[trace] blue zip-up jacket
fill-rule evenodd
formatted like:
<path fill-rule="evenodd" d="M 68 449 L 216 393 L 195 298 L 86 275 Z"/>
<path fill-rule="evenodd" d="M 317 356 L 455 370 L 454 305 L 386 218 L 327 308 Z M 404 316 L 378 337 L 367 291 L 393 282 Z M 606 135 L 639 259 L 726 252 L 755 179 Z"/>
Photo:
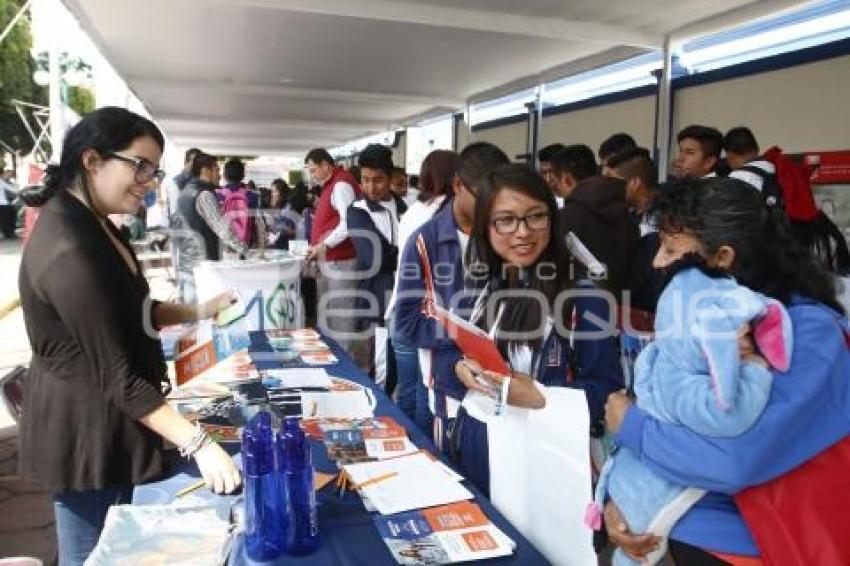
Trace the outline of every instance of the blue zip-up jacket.
<path fill-rule="evenodd" d="M 739 436 L 727 438 L 708 438 L 682 426 L 661 422 L 634 406 L 629 409 L 617 435 L 617 440 L 660 476 L 677 485 L 701 488 L 710 491 L 674 527 L 670 538 L 708 550 L 750 556 L 758 556 L 758 549 L 731 496 L 748 487 L 766 482 L 793 469 L 850 434 L 850 331 L 844 318 L 833 310 L 807 299 L 796 298 L 788 308 L 793 330 L 793 350 L 789 372 L 775 374 L 768 403 L 761 416 L 749 430 Z"/>
<path fill-rule="evenodd" d="M 395 314 L 395 332 L 418 347 L 431 349 L 433 354 L 432 372 L 435 377 L 434 389 L 459 400 L 463 398 L 466 389 L 457 378 L 453 367 L 461 355 L 452 341 L 443 332 L 438 330 L 438 322 L 421 314 L 422 301 L 425 296 L 424 271 L 416 245 L 418 235 L 422 235 L 431 265 L 435 292 L 438 302 L 446 308 L 457 307 L 453 300 L 464 288 L 464 275 L 461 246 L 457 234 L 458 227 L 454 218 L 452 200 L 447 200 L 440 210 L 427 222 L 411 235 L 403 251 L 398 274 L 399 281 Z"/>
<path fill-rule="evenodd" d="M 624 388 L 624 380 L 618 352 L 618 342 L 614 333 L 616 326 L 608 304 L 604 298 L 581 295 L 576 298 L 574 304 L 576 320 L 574 330 L 577 336 L 571 346 L 569 338 L 552 329 L 544 342 L 536 368 L 536 380 L 545 386 L 565 386 L 584 390 L 587 398 L 591 424 L 599 422 L 604 415 L 604 406 L 609 394 Z M 585 290 L 596 288 L 591 282 L 580 283 L 578 287 Z M 582 337 L 584 333 L 589 334 L 605 332 L 607 337 Z M 595 318 L 605 323 L 596 323 Z"/>

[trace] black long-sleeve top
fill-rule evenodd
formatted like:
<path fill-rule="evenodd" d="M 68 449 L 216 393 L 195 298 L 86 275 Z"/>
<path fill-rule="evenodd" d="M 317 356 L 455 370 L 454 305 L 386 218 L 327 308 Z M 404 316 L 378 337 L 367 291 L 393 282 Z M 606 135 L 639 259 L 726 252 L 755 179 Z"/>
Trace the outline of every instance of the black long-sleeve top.
<path fill-rule="evenodd" d="M 152 328 L 149 289 L 133 251 L 121 234 L 107 221 L 108 230 L 129 250 L 138 273 L 133 274 L 93 212 L 64 189 L 46 203 L 24 250 L 19 277 L 21 301 L 33 355 L 30 371 L 24 385 L 24 412 L 20 428 L 19 471 L 57 490 L 86 490 L 146 482 L 156 478 L 162 471 L 162 438 L 137 421 L 163 404 L 162 384 L 167 375 L 160 342 L 155 331 L 145 332 L 145 325 Z"/>

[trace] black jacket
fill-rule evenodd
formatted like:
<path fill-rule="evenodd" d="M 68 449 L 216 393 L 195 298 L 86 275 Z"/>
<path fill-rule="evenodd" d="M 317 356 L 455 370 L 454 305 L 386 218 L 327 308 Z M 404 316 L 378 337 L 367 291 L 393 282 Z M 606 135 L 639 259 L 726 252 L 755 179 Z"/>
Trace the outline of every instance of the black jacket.
<path fill-rule="evenodd" d="M 221 257 L 219 239 L 217 235 L 198 212 L 196 205 L 198 197 L 202 191 L 208 191 L 215 193 L 215 185 L 193 176 L 180 192 L 177 204 L 178 211 L 188 225 L 188 227 L 201 237 L 204 243 L 205 251 L 205 259 L 209 260 L 218 261 Z"/>
<path fill-rule="evenodd" d="M 19 277 L 20 295 L 27 331 L 33 354 L 30 371 L 24 386 L 23 416 L 20 425 L 19 471 L 57 490 L 88 490 L 142 483 L 158 478 L 162 470 L 162 438 L 138 422 L 139 418 L 164 404 L 161 385 L 167 374 L 159 339 L 144 332 L 145 319 L 150 320 L 149 289 L 132 249 L 110 222 L 105 222 L 109 230 L 129 250 L 138 271 L 134 276 L 92 211 L 63 189 L 46 203 L 24 250 Z"/>
<path fill-rule="evenodd" d="M 392 218 L 392 212 L 378 203 L 362 198 L 353 202 L 348 209 L 346 218 L 348 230 L 356 252 L 357 270 L 372 275 L 361 279 L 358 288 L 363 293 L 369 293 L 375 298 L 378 309 L 376 316 L 362 317 L 368 322 L 376 322 L 383 324 L 387 303 L 393 288 L 399 253 L 397 238 L 398 217 Z M 390 238 L 386 237 L 378 227 L 378 221 L 383 221 L 385 226 L 395 226 L 390 232 Z M 358 308 L 368 308 L 369 302 L 364 296 L 358 299 Z M 356 231 L 368 232 L 374 235 L 374 239 L 357 235 Z M 379 246 L 378 250 L 373 249 L 376 241 Z"/>
<path fill-rule="evenodd" d="M 562 229 L 565 233 L 571 230 L 600 261 L 608 266 L 607 279 L 598 282 L 600 286 L 614 294 L 618 303 L 622 303 L 622 291 L 638 289 L 644 276 L 640 258 L 640 235 L 638 227 L 629 213 L 625 201 L 625 185 L 622 180 L 606 177 L 596 176 L 582 180 L 565 201 L 563 208 L 560 212 Z"/>

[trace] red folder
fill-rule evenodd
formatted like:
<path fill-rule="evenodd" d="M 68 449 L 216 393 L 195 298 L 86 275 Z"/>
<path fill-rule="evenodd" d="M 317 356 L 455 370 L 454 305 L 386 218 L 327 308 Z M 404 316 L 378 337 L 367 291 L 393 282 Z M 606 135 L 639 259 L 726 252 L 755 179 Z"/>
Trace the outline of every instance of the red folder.
<path fill-rule="evenodd" d="M 422 314 L 430 318 L 436 319 L 447 331 L 448 335 L 465 355 L 479 363 L 483 369 L 491 371 L 501 375 L 510 375 L 510 368 L 503 358 L 494 341 L 484 331 L 440 306 L 437 302 L 429 256 L 423 237 L 419 234 L 416 241 L 417 250 L 422 263 L 425 292 L 421 309 Z"/>
<path fill-rule="evenodd" d="M 465 356 L 474 360 L 480 364 L 483 369 L 491 371 L 501 375 L 510 375 L 510 368 L 502 356 L 495 343 L 484 331 L 438 305 L 433 305 L 433 316 L 446 330 L 448 334 Z"/>

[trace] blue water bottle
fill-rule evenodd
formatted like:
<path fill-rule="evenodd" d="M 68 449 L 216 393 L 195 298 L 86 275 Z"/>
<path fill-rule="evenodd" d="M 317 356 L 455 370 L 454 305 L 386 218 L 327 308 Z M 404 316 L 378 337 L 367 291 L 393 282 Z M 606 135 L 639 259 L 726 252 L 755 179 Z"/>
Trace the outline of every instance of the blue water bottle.
<path fill-rule="evenodd" d="M 253 417 L 244 429 L 242 440 L 242 454 L 244 470 L 245 511 L 245 534 L 247 555 L 254 560 L 261 561 L 274 560 L 283 554 L 288 526 L 288 515 L 283 508 L 283 500 L 274 466 L 274 447 L 270 413 L 263 411 Z"/>
<path fill-rule="evenodd" d="M 286 476 L 286 481 L 292 513 L 290 528 L 286 539 L 285 553 L 295 556 L 307 555 L 319 547 L 317 509 L 313 478 L 313 471 L 309 443 L 296 418 L 288 417 L 283 422 L 277 440 L 279 447 L 281 470 Z"/>

